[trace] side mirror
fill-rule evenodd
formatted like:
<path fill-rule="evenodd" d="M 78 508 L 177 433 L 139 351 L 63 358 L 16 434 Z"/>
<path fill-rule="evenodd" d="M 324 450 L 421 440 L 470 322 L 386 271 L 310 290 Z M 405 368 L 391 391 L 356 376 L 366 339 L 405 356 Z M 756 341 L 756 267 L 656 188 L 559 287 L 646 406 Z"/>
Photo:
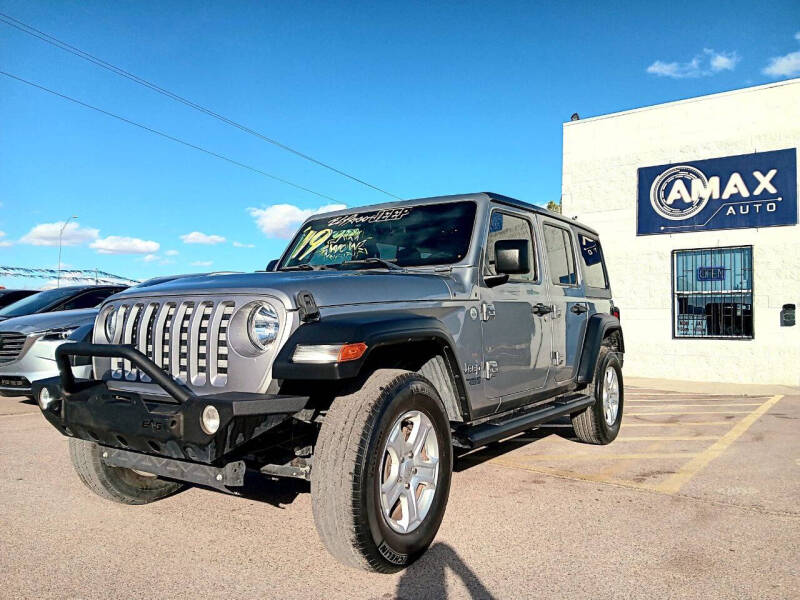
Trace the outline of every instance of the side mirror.
<path fill-rule="evenodd" d="M 270 272 L 274 271 L 279 261 L 278 259 L 274 259 L 270 261 L 269 262 L 267 266 L 265 271 Z"/>
<path fill-rule="evenodd" d="M 529 240 L 523 239 L 513 239 L 511 240 L 498 240 L 495 244 L 495 271 L 498 275 L 503 274 L 509 275 L 514 274 L 522 274 L 530 272 L 529 257 Z"/>

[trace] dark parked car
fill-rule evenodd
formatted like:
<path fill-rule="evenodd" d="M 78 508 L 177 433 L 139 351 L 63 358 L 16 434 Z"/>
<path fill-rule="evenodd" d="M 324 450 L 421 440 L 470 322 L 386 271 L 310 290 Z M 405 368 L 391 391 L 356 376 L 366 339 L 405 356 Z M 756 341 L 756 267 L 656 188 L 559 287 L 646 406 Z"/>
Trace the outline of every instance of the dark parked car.
<path fill-rule="evenodd" d="M 16 317 L 40 313 L 96 307 L 110 296 L 124 290 L 126 286 L 111 286 L 107 285 L 99 286 L 68 286 L 39 292 L 26 297 L 0 309 L 0 321 Z"/>
<path fill-rule="evenodd" d="M 38 293 L 37 290 L 7 289 L 0 289 L 0 308 L 3 308 L 22 299 L 34 294 Z"/>

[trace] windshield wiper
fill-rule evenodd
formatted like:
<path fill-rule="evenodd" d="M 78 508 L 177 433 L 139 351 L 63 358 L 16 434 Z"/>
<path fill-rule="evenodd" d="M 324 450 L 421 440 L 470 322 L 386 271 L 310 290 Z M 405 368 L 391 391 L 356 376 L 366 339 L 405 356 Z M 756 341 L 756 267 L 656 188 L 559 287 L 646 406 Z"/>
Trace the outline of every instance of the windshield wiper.
<path fill-rule="evenodd" d="M 300 264 L 282 267 L 278 270 L 283 271 L 308 271 L 315 270 L 315 267 L 308 263 L 302 263 Z"/>
<path fill-rule="evenodd" d="M 301 263 L 301 264 L 286 266 L 279 269 L 279 271 L 312 271 L 330 269 L 335 267 L 335 265 L 328 265 L 324 264 L 318 265 L 312 265 L 309 263 Z"/>
<path fill-rule="evenodd" d="M 349 260 L 344 262 L 328 266 L 337 267 L 345 265 L 363 265 L 374 266 L 379 265 L 391 270 L 405 270 L 395 263 L 385 259 L 374 257 L 367 258 Z"/>

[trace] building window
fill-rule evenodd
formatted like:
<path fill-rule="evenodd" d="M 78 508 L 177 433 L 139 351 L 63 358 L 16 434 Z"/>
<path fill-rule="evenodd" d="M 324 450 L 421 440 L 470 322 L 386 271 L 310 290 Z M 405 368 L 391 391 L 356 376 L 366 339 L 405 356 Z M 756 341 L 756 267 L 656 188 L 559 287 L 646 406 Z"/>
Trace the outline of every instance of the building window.
<path fill-rule="evenodd" d="M 673 251 L 673 309 L 674 313 L 673 336 L 677 338 L 705 338 L 752 339 L 754 335 L 753 314 L 753 277 L 752 246 L 713 248 Z"/>

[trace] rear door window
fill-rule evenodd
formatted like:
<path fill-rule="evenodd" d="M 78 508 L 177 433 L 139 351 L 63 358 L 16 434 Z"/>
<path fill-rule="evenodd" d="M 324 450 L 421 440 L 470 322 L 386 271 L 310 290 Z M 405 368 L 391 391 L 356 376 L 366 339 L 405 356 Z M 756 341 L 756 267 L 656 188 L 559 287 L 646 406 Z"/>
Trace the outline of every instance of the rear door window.
<path fill-rule="evenodd" d="M 585 286 L 602 289 L 608 289 L 608 281 L 602 249 L 598 240 L 579 233 L 578 238 L 580 253 L 584 276 Z"/>
<path fill-rule="evenodd" d="M 61 310 L 83 309 L 96 307 L 111 295 L 119 291 L 115 289 L 99 289 L 97 290 L 92 290 L 82 294 L 66 302 L 61 308 Z"/>
<path fill-rule="evenodd" d="M 570 233 L 563 228 L 545 224 L 543 228 L 548 260 L 552 283 L 564 286 L 572 286 L 577 285 L 577 276 L 574 259 L 574 252 Z"/>

